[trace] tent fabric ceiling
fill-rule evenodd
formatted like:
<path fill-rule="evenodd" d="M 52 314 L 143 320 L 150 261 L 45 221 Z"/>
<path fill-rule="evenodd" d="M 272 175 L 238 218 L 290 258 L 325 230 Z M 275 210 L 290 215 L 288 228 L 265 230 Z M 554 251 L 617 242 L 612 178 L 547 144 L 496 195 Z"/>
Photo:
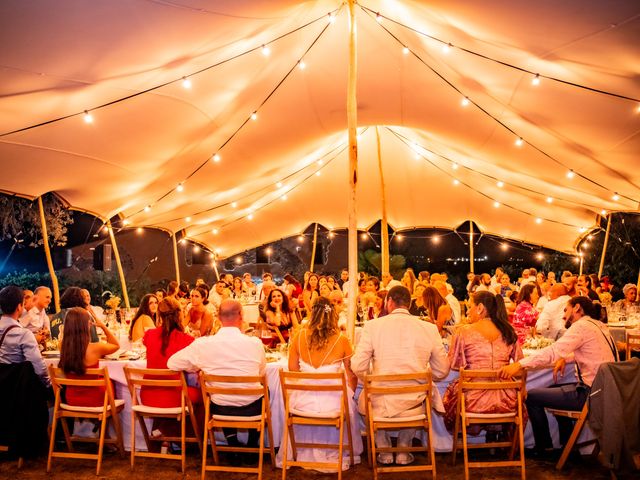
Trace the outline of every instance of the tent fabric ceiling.
<path fill-rule="evenodd" d="M 92 2 L 65 0 L 57 2 L 8 0 L 0 4 L 0 156 L 2 171 L 0 190 L 34 197 L 53 190 L 74 206 L 108 218 L 121 213 L 134 226 L 153 226 L 174 231 L 186 229 L 187 236 L 226 256 L 302 231 L 315 220 L 330 229 L 347 226 L 346 88 L 348 51 L 348 13 L 341 1 L 245 0 L 171 0 Z M 483 231 L 570 252 L 601 211 L 637 211 L 640 194 L 640 104 L 543 78 L 538 86 L 531 85 L 532 75 L 462 51 L 461 47 L 539 74 L 637 99 L 640 88 L 640 6 L 637 2 L 584 0 L 528 2 L 523 0 L 475 2 L 364 0 L 359 4 L 388 18 L 379 22 L 363 8 L 357 8 L 359 161 L 358 225 L 365 228 L 381 217 L 381 190 L 376 147 L 376 125 L 380 140 L 390 223 L 399 229 L 426 226 L 453 227 L 473 219 Z M 89 125 L 78 115 L 15 133 L 10 132 L 88 110 L 94 119 Z M 454 46 L 445 54 L 442 44 L 415 31 L 424 32 Z M 130 95 L 134 97 L 102 108 L 95 108 Z M 191 88 L 183 88 L 182 77 L 189 77 Z M 526 141 L 520 148 L 513 144 L 519 136 Z M 463 108 L 464 95 L 474 103 Z M 209 160 L 217 151 L 220 162 Z M 327 14 L 336 11 L 332 25 Z M 569 168 L 578 174 L 567 179 Z"/>

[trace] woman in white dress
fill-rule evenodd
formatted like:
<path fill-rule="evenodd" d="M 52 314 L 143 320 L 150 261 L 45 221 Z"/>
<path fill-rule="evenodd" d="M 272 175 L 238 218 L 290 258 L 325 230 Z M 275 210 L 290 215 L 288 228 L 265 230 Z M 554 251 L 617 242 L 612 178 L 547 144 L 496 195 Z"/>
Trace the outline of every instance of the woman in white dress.
<path fill-rule="evenodd" d="M 357 378 L 351 369 L 350 362 L 353 351 L 350 341 L 338 328 L 338 314 L 328 298 L 319 297 L 312 306 L 309 323 L 294 336 L 290 344 L 288 367 L 290 371 L 330 373 L 343 371 L 346 376 L 348 401 L 355 456 L 362 453 L 362 442 L 358 425 L 357 406 L 352 397 L 357 384 Z M 334 412 L 340 409 L 340 395 L 336 392 L 310 392 L 299 391 L 291 393 L 290 407 L 302 411 L 316 413 Z M 337 451 L 314 449 L 298 449 L 298 461 L 335 462 Z M 338 431 L 328 431 L 308 430 L 309 438 L 305 438 L 296 432 L 296 440 L 300 442 L 313 441 L 311 435 L 317 441 L 321 438 L 324 443 L 337 442 Z M 348 453 L 344 453 L 343 468 L 348 468 Z M 335 382 L 331 380 L 317 381 L 317 382 L 318 383 Z"/>

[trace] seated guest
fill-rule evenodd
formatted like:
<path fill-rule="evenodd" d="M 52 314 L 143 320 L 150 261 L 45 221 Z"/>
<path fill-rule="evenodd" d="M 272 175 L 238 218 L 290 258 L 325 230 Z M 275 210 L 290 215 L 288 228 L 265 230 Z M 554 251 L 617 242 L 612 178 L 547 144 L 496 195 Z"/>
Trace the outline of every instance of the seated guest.
<path fill-rule="evenodd" d="M 380 290 L 380 282 L 378 278 L 374 276 L 370 276 L 366 281 L 366 291 L 369 292 L 375 293 Z"/>
<path fill-rule="evenodd" d="M 414 286 L 417 280 L 414 273 L 412 268 L 407 268 L 401 279 L 401 284 L 407 288 L 408 288 L 410 292 L 414 292 Z"/>
<path fill-rule="evenodd" d="M 299 297 L 303 292 L 301 284 L 290 274 L 286 274 L 284 277 L 283 290 L 289 298 L 297 303 Z"/>
<path fill-rule="evenodd" d="M 102 315 L 102 308 L 91 305 L 91 295 L 88 289 L 81 289 L 81 292 L 85 301 L 86 307 L 85 307 L 90 314 L 92 318 L 96 318 L 98 314 Z"/>
<path fill-rule="evenodd" d="M 176 281 L 170 281 L 167 287 L 167 291 L 166 296 L 168 297 L 172 297 L 178 299 L 178 295 L 179 283 Z"/>
<path fill-rule="evenodd" d="M 257 291 L 257 287 L 255 283 L 253 282 L 252 277 L 250 273 L 247 272 L 242 275 L 243 289 L 247 295 L 249 295 L 253 297 L 256 295 Z"/>
<path fill-rule="evenodd" d="M 45 385 L 51 385 L 46 366 L 43 360 L 34 334 L 29 330 L 23 327 L 18 321 L 23 311 L 23 292 L 21 288 L 11 285 L 0 290 L 0 307 L 2 314 L 0 321 L 0 339 L 4 339 L 0 343 L 0 364 L 17 364 L 23 362 L 30 362 L 35 372 L 42 380 Z"/>
<path fill-rule="evenodd" d="M 159 327 L 148 330 L 144 333 L 143 343 L 146 347 L 147 368 L 160 369 L 166 369 L 168 359 L 175 353 L 190 345 L 195 339 L 184 332 L 182 324 L 183 316 L 179 303 L 174 298 L 166 298 L 156 307 L 160 321 Z M 181 392 L 179 388 L 174 388 L 142 386 L 140 393 L 142 403 L 149 406 L 165 408 L 181 406 Z M 200 388 L 188 387 L 188 393 L 192 403 L 200 403 L 202 397 Z M 173 378 L 164 376 L 159 378 L 166 379 Z"/>
<path fill-rule="evenodd" d="M 316 300 L 319 295 L 319 277 L 315 274 L 310 274 L 304 288 L 302 296 L 303 302 L 304 307 L 307 313 L 311 312 L 312 305 Z"/>
<path fill-rule="evenodd" d="M 28 289 L 23 289 L 23 312 L 20 318 L 22 324 L 22 320 L 31 309 L 34 305 L 34 292 Z"/>
<path fill-rule="evenodd" d="M 201 287 L 196 287 L 191 292 L 190 298 L 191 302 L 185 318 L 185 331 L 194 337 L 199 337 L 209 335 L 214 323 L 213 314 L 205 307 L 208 302 L 206 290 Z"/>
<path fill-rule="evenodd" d="M 335 290 L 331 292 L 329 299 L 338 316 L 338 326 L 342 332 L 346 331 L 347 323 L 347 310 L 346 305 L 344 300 L 344 296 L 341 290 Z"/>
<path fill-rule="evenodd" d="M 563 271 L 561 278 L 561 283 L 565 286 L 568 296 L 572 297 L 577 295 L 576 287 L 577 279 L 572 272 L 568 271 Z"/>
<path fill-rule="evenodd" d="M 423 302 L 426 309 L 428 320 L 433 323 L 438 327 L 438 330 L 442 336 L 447 336 L 450 332 L 445 328 L 453 326 L 455 322 L 453 316 L 452 310 L 447 301 L 442 296 L 434 286 L 428 286 L 423 293 Z"/>
<path fill-rule="evenodd" d="M 155 328 L 158 320 L 157 315 L 159 302 L 157 298 L 154 294 L 147 294 L 142 297 L 138 310 L 131 322 L 129 334 L 129 339 L 133 342 L 140 340 L 144 335 L 145 331 L 151 329 Z"/>
<path fill-rule="evenodd" d="M 164 298 L 166 295 L 166 294 L 165 290 L 160 288 L 155 291 L 154 294 L 159 302 L 161 302 Z"/>
<path fill-rule="evenodd" d="M 223 300 L 229 297 L 229 293 L 226 287 L 226 283 L 222 280 L 218 280 L 209 294 L 208 299 L 210 304 L 217 310 Z"/>
<path fill-rule="evenodd" d="M 501 284 L 501 279 L 504 274 L 504 271 L 502 267 L 497 267 L 494 274 L 491 278 L 491 287 L 492 291 L 496 291 L 500 288 Z"/>
<path fill-rule="evenodd" d="M 510 282 L 510 278 L 507 274 L 503 274 L 500 279 L 500 283 L 497 289 L 491 292 L 501 295 L 503 299 L 508 298 L 512 291 L 517 291 L 517 287 Z M 533 283 L 533 282 L 529 282 L 524 284 Z"/>
<path fill-rule="evenodd" d="M 297 329 L 298 325 L 298 321 L 294 311 L 291 307 L 289 299 L 280 289 L 274 289 L 269 294 L 267 298 L 267 304 L 265 309 L 266 321 L 267 325 L 274 329 L 278 329 L 286 342 L 288 340 L 291 328 Z"/>
<path fill-rule="evenodd" d="M 102 329 L 106 337 L 107 343 L 99 342 L 91 342 L 90 329 L 91 318 L 87 310 L 79 307 L 69 308 L 64 323 L 64 333 L 60 350 L 60 360 L 58 365 L 69 378 L 90 378 L 86 374 L 86 368 L 98 368 L 100 359 L 118 350 L 119 342 L 99 318 L 95 320 L 96 326 Z M 70 405 L 91 407 L 102 406 L 104 402 L 104 389 L 93 387 L 67 386 L 65 390 L 65 402 Z"/>
<path fill-rule="evenodd" d="M 516 333 L 508 321 L 502 297 L 489 292 L 477 292 L 470 297 L 469 316 L 470 324 L 462 326 L 454 337 L 448 355 L 452 370 L 462 368 L 472 370 L 486 369 L 493 370 L 509 364 L 511 360 L 517 361 L 524 356 L 517 342 Z M 517 396 L 515 390 L 473 390 L 465 393 L 467 412 L 488 414 L 513 412 L 516 407 Z M 457 379 L 447 387 L 443 401 L 445 409 L 445 424 L 449 431 L 453 431 L 456 419 L 459 388 Z"/>
<path fill-rule="evenodd" d="M 637 295 L 637 286 L 633 284 L 629 283 L 624 286 L 622 290 L 624 295 L 624 298 L 614 303 L 614 309 L 618 309 L 622 313 L 625 315 L 629 313 L 633 307 L 636 307 L 640 305 L 640 302 L 636 301 Z"/>
<path fill-rule="evenodd" d="M 577 296 L 569 299 L 565 305 L 564 317 L 568 331 L 553 344 L 519 361 L 501 369 L 501 378 L 510 378 L 521 373 L 524 369 L 554 366 L 554 381 L 563 376 L 566 359 L 573 357 L 576 363 L 576 369 L 579 383 L 554 385 L 550 387 L 529 390 L 526 401 L 527 410 L 532 424 L 537 453 L 543 456 L 552 452 L 553 448 L 545 408 L 552 408 L 578 411 L 582 409 L 586 400 L 589 396 L 591 386 L 599 367 L 602 363 L 616 361 L 618 357 L 614 342 L 606 325 L 597 320 L 600 316 L 600 306 L 591 302 L 587 297 Z M 572 432 L 572 420 L 564 417 L 557 417 L 559 426 L 561 443 L 565 444 Z"/>
<path fill-rule="evenodd" d="M 379 287 L 388 290 L 396 286 L 402 285 L 403 284 L 399 281 L 394 279 L 394 277 L 389 273 L 383 273 L 381 279 L 382 277 L 382 281 Z"/>
<path fill-rule="evenodd" d="M 577 277 L 576 287 L 576 291 L 578 295 L 586 296 L 593 301 L 599 302 L 600 299 L 597 293 L 592 287 L 592 281 L 590 276 L 582 274 Z"/>
<path fill-rule="evenodd" d="M 535 307 L 539 298 L 539 294 L 537 285 L 530 282 L 523 286 L 520 291 L 517 300 L 517 304 L 513 318 L 512 324 L 517 335 L 519 344 L 522 345 L 527 337 L 532 336 L 532 331 L 536 325 L 537 320 L 540 313 Z"/>
<path fill-rule="evenodd" d="M 258 285 L 257 286 L 257 294 L 256 294 L 259 301 L 261 301 L 265 300 L 269 292 L 263 292 L 262 290 L 265 282 L 273 282 L 273 275 L 269 272 L 263 272 L 262 277 L 262 283 Z"/>
<path fill-rule="evenodd" d="M 231 298 L 239 300 L 247 294 L 245 290 L 243 281 L 241 277 L 233 277 L 233 286 L 231 292 Z"/>
<path fill-rule="evenodd" d="M 447 302 L 451 308 L 454 321 L 455 324 L 459 324 L 461 320 L 461 307 L 460 303 L 454 295 L 450 293 L 448 288 L 446 282 L 442 281 L 436 281 L 433 286 L 437 289 L 440 294 Z"/>
<path fill-rule="evenodd" d="M 423 293 L 426 288 L 426 285 L 418 282 L 416 284 L 409 311 L 411 314 L 420 317 L 424 317 L 428 316 L 425 305 L 424 304 Z"/>
<path fill-rule="evenodd" d="M 201 370 L 207 374 L 239 377 L 265 375 L 266 362 L 263 344 L 258 338 L 245 335 L 241 332 L 243 321 L 242 305 L 237 301 L 228 299 L 223 301 L 220 307 L 219 316 L 222 326 L 216 335 L 198 338 L 188 346 L 172 355 L 167 362 L 168 369 L 194 372 Z M 242 397 L 235 396 L 231 399 L 224 396 L 211 395 L 211 413 L 220 415 L 247 416 L 261 415 L 262 411 L 261 407 L 262 397 L 253 395 Z M 225 428 L 223 431 L 229 445 L 239 446 L 236 428 Z M 259 433 L 250 429 L 248 446 L 258 447 Z M 243 384 L 234 384 L 234 388 L 243 388 Z M 244 388 L 253 388 L 255 384 L 247 384 Z"/>
<path fill-rule="evenodd" d="M 543 336 L 554 340 L 558 338 L 564 333 L 565 329 L 563 315 L 564 308 L 569 298 L 566 287 L 561 283 L 557 283 L 550 288 L 549 293 L 549 300 L 544 307 L 538 318 L 536 325 L 536 331 Z"/>
<path fill-rule="evenodd" d="M 50 322 L 46 310 L 51 303 L 52 293 L 48 287 L 40 286 L 35 289 L 32 300 L 30 309 L 23 314 L 20 319 L 21 325 L 33 332 L 39 344 L 43 343 L 50 334 Z"/>
<path fill-rule="evenodd" d="M 428 285 L 430 282 L 430 272 L 426 271 L 420 271 L 418 275 L 418 281 L 424 283 L 422 284 Z"/>
<path fill-rule="evenodd" d="M 363 328 L 361 337 L 350 365 L 356 375 L 363 377 L 370 372 L 375 375 L 388 374 L 416 373 L 431 369 L 434 380 L 443 378 L 449 373 L 449 363 L 436 326 L 410 314 L 408 310 L 411 302 L 411 294 L 404 286 L 397 286 L 390 289 L 387 296 L 386 305 L 388 315 L 366 322 Z M 418 394 L 413 394 L 408 398 L 395 398 L 390 401 L 374 396 L 373 403 L 374 415 L 382 417 L 401 417 L 415 415 L 425 397 Z M 401 429 L 398 436 L 398 446 L 410 446 L 416 429 Z M 388 432 L 382 430 L 377 432 L 375 442 L 380 447 L 391 447 Z M 413 455 L 409 453 L 397 453 L 395 462 L 404 466 L 413 462 Z M 389 464 L 394 462 L 393 453 L 384 453 L 378 454 L 378 463 Z M 359 397 L 364 403 L 364 394 Z"/>
<path fill-rule="evenodd" d="M 59 339 L 63 329 L 67 311 L 72 308 L 80 307 L 86 310 L 88 305 L 86 302 L 86 296 L 82 293 L 82 289 L 78 287 L 68 287 L 63 293 L 60 300 L 61 311 L 54 315 L 50 322 L 50 328 L 51 338 L 55 339 Z M 99 342 L 96 328 L 97 322 L 89 315 L 89 325 L 91 341 L 95 343 Z"/>
<path fill-rule="evenodd" d="M 491 277 L 488 273 L 484 273 L 480 275 L 480 283 L 475 290 L 476 292 L 483 291 L 491 291 Z"/>
<path fill-rule="evenodd" d="M 325 298 L 325 299 L 329 299 L 330 294 L 332 290 L 332 288 L 330 287 L 328 282 L 327 282 L 320 285 L 318 290 L 319 296 Z"/>

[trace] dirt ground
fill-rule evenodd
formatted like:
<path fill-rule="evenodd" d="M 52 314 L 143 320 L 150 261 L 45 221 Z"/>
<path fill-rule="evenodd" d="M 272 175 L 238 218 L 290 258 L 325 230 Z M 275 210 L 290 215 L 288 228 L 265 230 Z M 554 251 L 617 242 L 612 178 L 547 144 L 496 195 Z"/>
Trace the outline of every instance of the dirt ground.
<path fill-rule="evenodd" d="M 185 476 L 180 473 L 178 462 L 163 461 L 155 459 L 137 459 L 135 469 L 131 472 L 128 458 L 122 459 L 116 454 L 106 454 L 100 477 L 95 477 L 95 462 L 83 460 L 54 459 L 52 474 L 46 474 L 46 460 L 42 459 L 26 461 L 22 469 L 18 470 L 17 463 L 0 456 L 0 479 L 23 480 L 49 479 L 62 480 L 76 480 L 88 478 L 99 478 L 119 480 L 166 480 L 179 478 L 200 479 L 200 460 L 197 453 L 189 456 Z M 580 461 L 570 459 L 562 472 L 557 472 L 552 463 L 530 460 L 526 461 L 526 475 L 529 480 L 544 479 L 579 479 L 600 480 L 610 479 L 610 473 L 594 460 L 585 458 Z M 453 468 L 450 454 L 437 454 L 437 477 L 456 480 L 464 478 L 464 469 L 461 461 Z M 520 470 L 512 468 L 498 468 L 486 470 L 471 470 L 471 479 L 520 479 Z M 337 474 L 325 474 L 293 467 L 286 476 L 292 480 L 304 480 L 337 478 Z M 364 462 L 343 474 L 344 480 L 361 480 L 373 478 L 373 472 Z M 381 474 L 381 480 L 396 480 L 426 478 L 432 478 L 429 472 L 417 472 L 415 473 L 393 473 Z M 256 479 L 256 475 L 232 473 L 219 473 L 207 472 L 207 479 L 228 479 L 233 480 Z M 267 460 L 265 464 L 263 479 L 268 480 L 281 479 L 282 469 L 272 469 Z M 640 475 L 617 478 L 640 478 Z"/>

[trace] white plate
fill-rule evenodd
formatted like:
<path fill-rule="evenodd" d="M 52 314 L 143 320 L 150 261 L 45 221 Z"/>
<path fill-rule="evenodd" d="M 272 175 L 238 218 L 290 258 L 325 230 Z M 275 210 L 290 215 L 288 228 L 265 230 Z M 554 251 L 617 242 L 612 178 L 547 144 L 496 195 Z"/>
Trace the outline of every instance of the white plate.
<path fill-rule="evenodd" d="M 56 356 L 60 356 L 60 351 L 58 350 L 52 350 L 50 351 L 44 351 L 43 350 L 42 355 L 46 357 L 51 356 L 51 357 Z"/>

